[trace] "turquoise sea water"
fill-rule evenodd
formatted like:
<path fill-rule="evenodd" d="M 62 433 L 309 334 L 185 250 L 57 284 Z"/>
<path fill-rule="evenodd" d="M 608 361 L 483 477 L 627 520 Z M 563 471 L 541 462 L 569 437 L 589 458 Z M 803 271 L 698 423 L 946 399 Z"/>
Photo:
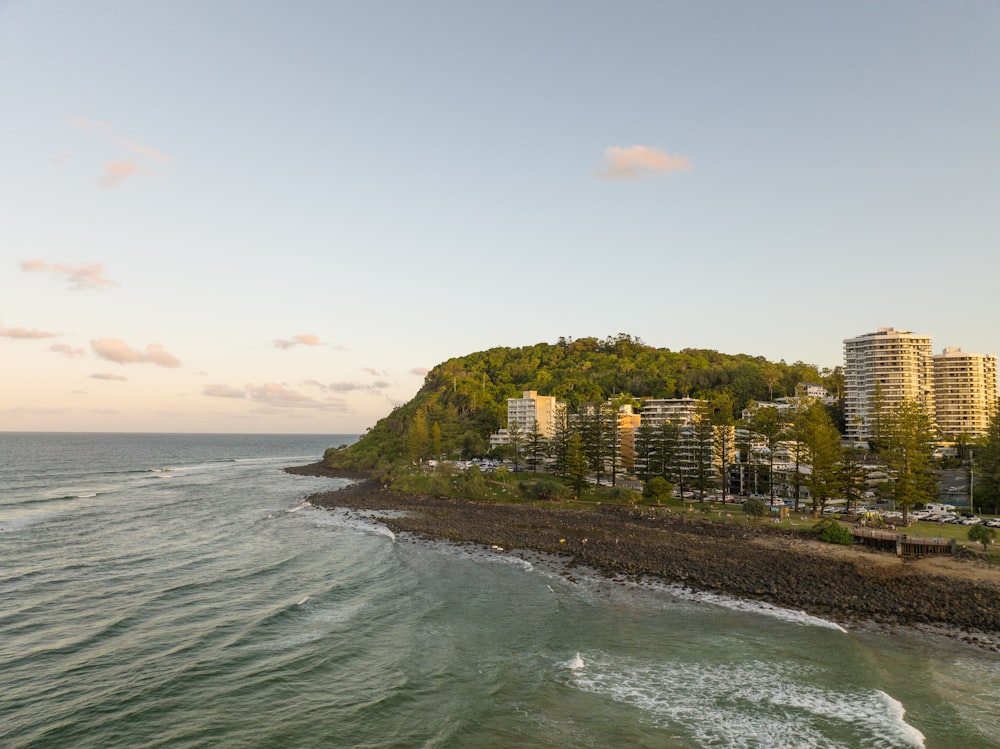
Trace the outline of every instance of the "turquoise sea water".
<path fill-rule="evenodd" d="M 804 615 L 651 585 L 620 584 L 574 570 L 572 577 L 546 559 L 400 538 L 358 514 L 318 510 L 301 502 L 307 494 L 337 486 L 338 481 L 286 475 L 281 467 L 314 461 L 326 447 L 351 440 L 337 436 L 7 434 L 0 439 L 0 747 L 885 747 L 1000 747 L 1000 658 L 953 640 L 922 634 L 843 628 Z"/>

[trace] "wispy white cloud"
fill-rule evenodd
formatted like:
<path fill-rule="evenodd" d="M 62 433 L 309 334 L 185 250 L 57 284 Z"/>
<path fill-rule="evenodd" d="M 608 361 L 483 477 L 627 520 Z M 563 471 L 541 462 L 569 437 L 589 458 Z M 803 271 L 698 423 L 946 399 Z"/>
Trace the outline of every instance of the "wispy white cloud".
<path fill-rule="evenodd" d="M 247 392 L 240 388 L 235 388 L 221 384 L 208 384 L 203 387 L 202 393 L 207 396 L 240 399 L 246 398 Z"/>
<path fill-rule="evenodd" d="M 317 410 L 322 411 L 348 411 L 348 407 L 341 399 L 331 398 L 317 399 L 280 383 L 265 383 L 261 385 L 247 384 L 242 389 L 221 384 L 205 385 L 201 394 L 208 396 L 248 400 L 259 405 L 267 412 Z M 322 385 L 316 381 L 310 381 L 310 384 Z"/>
<path fill-rule="evenodd" d="M 90 378 L 99 380 L 116 381 L 128 381 L 128 378 L 124 376 L 108 373 L 95 373 L 88 376 Z"/>
<path fill-rule="evenodd" d="M 274 339 L 273 343 L 277 348 L 285 349 L 299 345 L 311 346 L 322 345 L 317 335 L 310 334 L 297 334 L 288 339 Z"/>
<path fill-rule="evenodd" d="M 150 174 L 149 172 L 142 169 L 134 162 L 126 161 L 117 161 L 104 164 L 104 173 L 98 180 L 99 184 L 105 189 L 110 190 L 116 188 L 128 179 L 134 176 Z"/>
<path fill-rule="evenodd" d="M 366 367 L 362 370 L 373 376 L 383 376 L 388 375 L 388 372 L 384 370 L 379 370 L 375 368 L 371 367 Z"/>
<path fill-rule="evenodd" d="M 342 393 L 362 391 L 370 391 L 384 389 L 392 387 L 392 383 L 384 380 L 377 380 L 371 383 L 366 383 L 358 381 L 341 381 L 326 383 L 313 379 L 302 381 L 302 385 L 317 388 L 325 392 L 331 392 Z"/>
<path fill-rule="evenodd" d="M 688 170 L 692 168 L 692 163 L 687 156 L 669 154 L 656 147 L 636 145 L 627 148 L 607 147 L 605 155 L 606 165 L 599 175 L 605 179 L 633 179 L 648 175 Z"/>
<path fill-rule="evenodd" d="M 54 352 L 59 353 L 69 358 L 78 358 L 84 356 L 85 352 L 83 348 L 73 347 L 67 344 L 52 344 L 49 349 Z"/>
<path fill-rule="evenodd" d="M 349 392 L 367 389 L 366 385 L 362 383 L 354 381 L 345 381 L 341 382 L 334 382 L 324 386 L 324 389 L 336 392 Z"/>
<path fill-rule="evenodd" d="M 40 339 L 58 337 L 56 333 L 34 329 L 27 329 L 19 327 L 0 327 L 0 337 L 15 339 Z"/>
<path fill-rule="evenodd" d="M 260 386 L 248 385 L 247 390 L 248 397 L 254 401 L 278 408 L 324 408 L 324 403 L 298 391 L 290 389 L 279 383 L 266 383 Z"/>
<path fill-rule="evenodd" d="M 108 279 L 104 274 L 104 265 L 100 263 L 91 263 L 74 266 L 60 263 L 49 263 L 42 259 L 33 259 L 19 263 L 21 270 L 25 272 L 46 272 L 54 276 L 67 278 L 72 289 L 76 290 L 97 288 L 118 285 L 115 281 Z"/>
<path fill-rule="evenodd" d="M 410 370 L 410 373 L 414 375 L 423 377 L 427 375 L 429 371 L 429 369 L 425 367 L 415 367 Z"/>
<path fill-rule="evenodd" d="M 132 347 L 118 339 L 103 338 L 90 341 L 91 348 L 100 357 L 120 364 L 149 363 L 168 368 L 173 368 L 181 366 L 180 360 L 166 350 L 161 344 L 153 343 L 147 345 L 144 352 Z"/>
<path fill-rule="evenodd" d="M 93 131 L 106 133 L 110 133 L 114 130 L 109 123 L 100 122 L 80 117 L 74 117 L 70 119 L 70 124 L 75 128 L 87 131 Z"/>
<path fill-rule="evenodd" d="M 124 148 L 134 153 L 152 158 L 161 162 L 168 163 L 173 160 L 170 155 L 122 138 L 116 138 L 115 143 Z"/>
<path fill-rule="evenodd" d="M 172 156 L 162 151 L 117 135 L 114 128 L 111 124 L 74 116 L 69 122 L 73 127 L 100 138 L 109 140 L 113 144 L 124 151 L 144 159 L 150 159 L 167 164 L 173 160 Z M 152 174 L 152 170 L 141 168 L 134 158 L 112 161 L 104 164 L 102 173 L 97 182 L 105 189 L 110 190 L 116 188 L 132 177 Z"/>

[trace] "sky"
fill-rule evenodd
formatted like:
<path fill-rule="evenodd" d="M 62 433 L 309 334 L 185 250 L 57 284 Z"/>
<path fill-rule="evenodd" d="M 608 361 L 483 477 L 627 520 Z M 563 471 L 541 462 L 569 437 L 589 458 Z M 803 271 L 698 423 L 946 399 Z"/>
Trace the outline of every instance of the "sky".
<path fill-rule="evenodd" d="M 671 351 L 692 347 L 833 367 L 843 364 L 843 340 L 887 326 L 932 335 L 934 348 L 1000 354 L 1000 86 L 1000 5 L 995 0 L 787 2 L 392 1 L 0 0 L 0 431 L 360 433 L 416 394 L 427 371 L 443 360 L 490 348 L 625 333 Z"/>

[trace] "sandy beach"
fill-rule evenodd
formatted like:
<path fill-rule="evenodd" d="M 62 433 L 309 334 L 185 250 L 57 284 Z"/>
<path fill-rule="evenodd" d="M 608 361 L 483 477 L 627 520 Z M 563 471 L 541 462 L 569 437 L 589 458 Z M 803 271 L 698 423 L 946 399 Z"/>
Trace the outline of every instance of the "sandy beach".
<path fill-rule="evenodd" d="M 359 480 L 345 489 L 311 495 L 307 500 L 318 507 L 405 511 L 405 515 L 376 518 L 396 533 L 504 549 L 541 551 L 565 559 L 569 566 L 585 565 L 611 577 L 650 578 L 682 585 L 690 589 L 767 602 L 844 623 L 874 622 L 883 625 L 923 625 L 957 630 L 964 639 L 995 649 L 1000 630 L 1000 570 L 978 560 L 952 557 L 901 559 L 891 554 L 817 542 L 782 528 L 721 522 L 651 510 L 608 505 L 588 510 L 514 504 L 500 504 L 393 493 L 362 476 L 347 476 Z M 291 473 L 345 477 L 316 464 L 286 469 Z"/>

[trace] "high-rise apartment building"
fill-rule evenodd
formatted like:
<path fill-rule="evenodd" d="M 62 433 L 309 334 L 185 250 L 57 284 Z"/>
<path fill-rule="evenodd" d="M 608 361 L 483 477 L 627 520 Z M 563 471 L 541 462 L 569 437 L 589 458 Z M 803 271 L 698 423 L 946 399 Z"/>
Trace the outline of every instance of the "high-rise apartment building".
<path fill-rule="evenodd" d="M 887 327 L 844 341 L 845 362 L 844 373 L 844 403 L 847 437 L 852 440 L 865 441 L 871 437 L 873 411 L 878 401 L 888 410 L 905 400 L 912 400 L 924 405 L 929 416 L 934 420 L 934 367 L 930 336 L 922 335 Z"/>
<path fill-rule="evenodd" d="M 689 425 L 696 421 L 702 408 L 707 404 L 705 400 L 690 398 L 678 398 L 676 399 L 648 399 L 643 402 L 641 416 L 643 422 L 661 423 L 665 421 L 670 421 L 680 425 Z"/>
<path fill-rule="evenodd" d="M 936 423 L 940 431 L 947 437 L 954 437 L 963 434 L 975 437 L 986 433 L 990 420 L 997 412 L 997 361 L 995 356 L 962 352 L 960 348 L 949 347 L 933 358 Z"/>
<path fill-rule="evenodd" d="M 536 391 L 523 391 L 523 398 L 509 398 L 507 402 L 508 430 L 516 424 L 523 435 L 531 435 L 537 429 L 542 436 L 549 438 L 553 436 L 556 424 L 555 420 L 557 399 L 552 396 L 539 396 Z"/>

